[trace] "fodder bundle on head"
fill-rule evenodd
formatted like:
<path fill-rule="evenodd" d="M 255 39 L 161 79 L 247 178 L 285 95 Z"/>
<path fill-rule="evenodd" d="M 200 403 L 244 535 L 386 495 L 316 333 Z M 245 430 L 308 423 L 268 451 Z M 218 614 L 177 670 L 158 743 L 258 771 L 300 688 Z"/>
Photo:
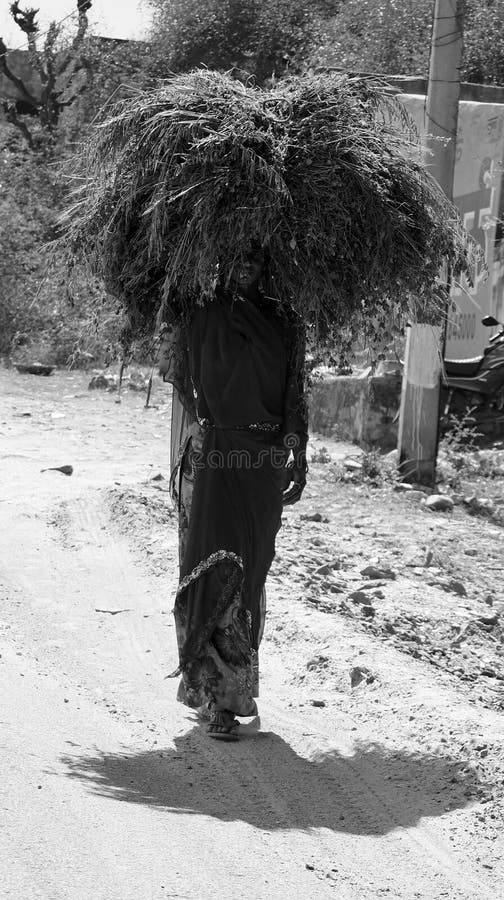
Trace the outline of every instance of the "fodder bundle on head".
<path fill-rule="evenodd" d="M 470 278 L 475 252 L 454 208 L 421 163 L 413 129 L 402 105 L 384 84 L 367 79 L 334 74 L 290 79 L 270 91 L 244 84 L 226 75 L 203 70 L 171 78 L 152 93 L 139 93 L 118 105 L 98 127 L 82 154 L 75 202 L 68 214 L 67 242 L 74 258 L 83 257 L 128 312 L 134 337 L 154 330 L 160 315 L 185 317 L 195 303 L 211 302 L 219 285 L 226 285 L 255 241 L 268 248 L 268 294 L 291 304 L 302 316 L 319 342 L 341 348 L 357 333 L 373 344 L 406 318 L 423 321 L 439 320 L 446 297 L 446 283 L 438 276 L 444 262 L 456 277 L 464 273 Z"/>

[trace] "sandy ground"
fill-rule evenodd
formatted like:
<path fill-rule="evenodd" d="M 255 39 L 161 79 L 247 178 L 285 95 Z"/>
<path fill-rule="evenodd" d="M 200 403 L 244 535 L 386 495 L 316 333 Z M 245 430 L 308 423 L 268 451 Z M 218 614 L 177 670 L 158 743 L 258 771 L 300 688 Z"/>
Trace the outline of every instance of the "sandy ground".
<path fill-rule="evenodd" d="M 113 394 L 87 391 L 88 375 L 57 373 L 47 379 L 0 370 L 0 671 L 1 675 L 0 896 L 26 900 L 159 900 L 166 898 L 326 898 L 369 900 L 376 898 L 502 898 L 503 886 L 504 703 L 501 616 L 503 529 L 458 509 L 451 513 L 429 513 L 418 500 L 369 483 L 341 483 L 338 459 L 356 450 L 314 439 L 313 453 L 326 444 L 331 461 L 312 463 L 309 487 L 301 503 L 287 511 L 268 587 L 269 612 L 261 662 L 260 718 L 242 723 L 239 744 L 211 743 L 189 712 L 174 701 L 175 683 L 165 678 L 177 663 L 171 610 L 176 579 L 176 521 L 166 490 L 168 464 L 169 399 L 166 386 L 156 385 L 152 409 L 144 410 L 144 395 L 128 393 L 118 405 Z M 72 464 L 73 476 L 41 468 Z M 380 571 L 362 574 L 372 564 Z"/>

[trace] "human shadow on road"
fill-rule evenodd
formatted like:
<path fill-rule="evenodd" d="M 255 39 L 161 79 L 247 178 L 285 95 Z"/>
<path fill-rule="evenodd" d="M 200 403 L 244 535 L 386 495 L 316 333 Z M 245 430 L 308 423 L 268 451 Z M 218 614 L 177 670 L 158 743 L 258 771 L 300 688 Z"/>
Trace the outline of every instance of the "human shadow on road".
<path fill-rule="evenodd" d="M 95 792 L 110 799 L 164 809 L 172 813 L 201 814 L 225 821 L 243 821 L 265 830 L 326 828 L 335 831 L 366 835 L 382 835 L 400 826 L 414 826 L 421 817 L 434 816 L 465 806 L 482 793 L 483 785 L 464 761 L 453 757 L 389 751 L 377 743 L 358 745 L 351 758 L 334 752 L 307 759 L 297 754 L 290 745 L 273 732 L 258 733 L 234 744 L 210 741 L 199 727 L 173 739 L 174 746 L 138 752 L 109 753 L 97 751 L 92 755 L 66 755 L 63 759 L 70 777 L 81 780 Z"/>

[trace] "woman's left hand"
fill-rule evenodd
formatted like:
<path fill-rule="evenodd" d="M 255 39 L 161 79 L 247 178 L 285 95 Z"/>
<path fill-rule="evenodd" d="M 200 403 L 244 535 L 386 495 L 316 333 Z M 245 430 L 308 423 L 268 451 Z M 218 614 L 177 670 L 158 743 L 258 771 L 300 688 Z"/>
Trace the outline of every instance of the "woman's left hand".
<path fill-rule="evenodd" d="M 306 466 L 292 465 L 291 463 L 291 473 L 292 475 L 291 484 L 288 489 L 284 491 L 283 498 L 283 506 L 291 505 L 297 502 L 301 499 L 302 493 L 306 484 Z"/>

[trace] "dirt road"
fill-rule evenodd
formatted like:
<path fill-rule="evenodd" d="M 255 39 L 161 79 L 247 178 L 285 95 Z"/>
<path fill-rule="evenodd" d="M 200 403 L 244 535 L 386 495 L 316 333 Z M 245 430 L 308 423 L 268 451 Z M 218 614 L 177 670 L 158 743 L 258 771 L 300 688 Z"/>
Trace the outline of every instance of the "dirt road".
<path fill-rule="evenodd" d="M 475 701 L 473 686 L 383 637 L 382 633 L 347 613 L 348 603 L 331 615 L 319 600 L 342 588 L 320 586 L 316 569 L 328 556 L 346 549 L 347 578 L 353 578 L 348 556 L 376 548 L 386 511 L 374 497 L 350 495 L 328 485 L 322 467 L 315 464 L 307 497 L 287 514 L 268 593 L 269 613 L 262 659 L 260 718 L 240 725 L 241 742 L 227 746 L 209 742 L 189 711 L 174 702 L 175 684 L 165 677 L 177 664 L 171 612 L 176 574 L 176 524 L 164 482 L 152 477 L 167 472 L 169 402 L 165 386 L 155 388 L 153 409 L 143 410 L 144 395 L 130 393 L 117 405 L 115 395 L 87 391 L 87 376 L 58 373 L 47 379 L 0 370 L 0 601 L 1 744 L 0 813 L 0 895 L 17 900 L 159 900 L 166 898 L 328 898 L 370 900 L 377 898 L 504 898 L 502 809 L 504 716 L 498 705 Z M 384 604 L 410 601 L 414 594 L 396 579 L 394 591 L 381 590 Z M 402 506 L 396 513 L 397 543 L 412 524 Z M 500 539 L 480 528 L 480 549 Z M 369 673 L 352 687 L 349 673 L 358 666 Z M 328 523 L 301 519 L 321 507 Z M 72 476 L 41 468 L 72 464 Z M 355 527 L 364 519 L 372 530 Z"/>

